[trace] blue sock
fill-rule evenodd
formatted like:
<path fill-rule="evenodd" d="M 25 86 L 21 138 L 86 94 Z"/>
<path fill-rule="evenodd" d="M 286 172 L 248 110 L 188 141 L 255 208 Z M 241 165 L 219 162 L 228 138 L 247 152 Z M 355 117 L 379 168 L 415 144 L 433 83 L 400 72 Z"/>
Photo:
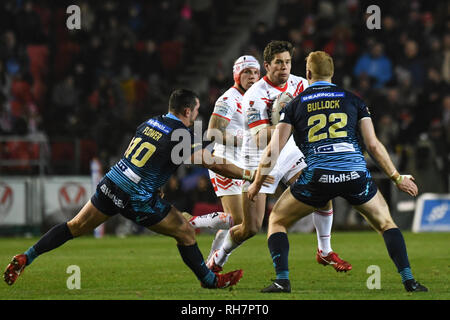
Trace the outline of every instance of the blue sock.
<path fill-rule="evenodd" d="M 32 246 L 24 253 L 27 257 L 27 261 L 26 264 L 27 266 L 33 262 L 33 261 L 38 255 L 35 250 L 33 246 Z"/>
<path fill-rule="evenodd" d="M 407 268 L 405 268 L 399 272 L 401 276 L 402 280 L 402 282 L 404 282 L 408 280 L 413 280 L 414 278 L 412 274 L 411 270 L 408 266 Z"/>
<path fill-rule="evenodd" d="M 288 259 L 289 249 L 289 242 L 286 233 L 282 232 L 278 232 L 271 235 L 268 240 L 268 245 L 269 249 L 273 262 L 274 267 L 276 272 L 276 279 L 289 279 Z"/>
<path fill-rule="evenodd" d="M 55 226 L 42 236 L 38 242 L 28 249 L 25 253 L 27 256 L 27 265 L 31 264 L 32 261 L 40 255 L 44 253 L 52 250 L 60 246 L 69 240 L 74 239 L 66 223 L 62 223 Z"/>
<path fill-rule="evenodd" d="M 407 280 L 414 279 L 412 275 L 408 258 L 405 242 L 401 232 L 398 228 L 394 228 L 384 231 L 383 236 L 384 240 L 390 257 L 393 261 L 396 266 L 398 271 L 402 278 L 402 282 L 405 282 Z"/>
<path fill-rule="evenodd" d="M 182 258 L 184 262 L 194 273 L 199 280 L 207 287 L 214 287 L 216 279 L 216 275 L 207 267 L 205 263 L 202 255 L 198 247 L 197 243 L 193 244 L 195 245 L 185 246 L 181 245 L 177 245 L 179 251 Z"/>

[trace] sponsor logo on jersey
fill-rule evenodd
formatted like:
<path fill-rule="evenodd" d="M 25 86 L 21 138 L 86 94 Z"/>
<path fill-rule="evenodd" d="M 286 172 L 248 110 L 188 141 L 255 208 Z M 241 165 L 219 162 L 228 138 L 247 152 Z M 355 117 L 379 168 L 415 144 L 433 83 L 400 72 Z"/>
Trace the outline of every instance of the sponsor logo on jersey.
<path fill-rule="evenodd" d="M 114 194 L 112 192 L 105 184 L 100 185 L 100 189 L 107 197 L 111 199 L 116 206 L 123 209 L 125 207 L 123 201 L 120 199 Z"/>
<path fill-rule="evenodd" d="M 354 152 L 356 151 L 353 145 L 349 143 L 343 143 L 345 142 L 341 143 L 338 143 L 320 146 L 316 147 L 314 151 L 316 153 L 326 153 L 345 152 Z"/>
<path fill-rule="evenodd" d="M 318 182 L 323 183 L 340 183 L 349 181 L 354 180 L 360 178 L 360 175 L 355 171 L 353 171 L 349 173 L 331 174 L 323 174 L 318 181 Z"/>
<path fill-rule="evenodd" d="M 341 98 L 345 97 L 345 93 L 343 92 L 318 92 L 320 93 L 316 93 L 307 95 L 301 97 L 301 102 L 316 100 L 320 99 L 335 98 Z"/>
<path fill-rule="evenodd" d="M 251 124 L 253 123 L 261 120 L 261 116 L 258 110 L 253 108 L 249 108 L 248 107 L 247 112 L 248 123 Z"/>
<path fill-rule="evenodd" d="M 162 123 L 154 119 L 151 119 L 147 121 L 147 123 L 149 126 L 154 128 L 166 134 L 169 134 L 173 129 Z"/>
<path fill-rule="evenodd" d="M 229 106 L 223 101 L 218 101 L 215 106 L 214 109 L 213 113 L 219 115 L 223 116 L 227 116 Z"/>

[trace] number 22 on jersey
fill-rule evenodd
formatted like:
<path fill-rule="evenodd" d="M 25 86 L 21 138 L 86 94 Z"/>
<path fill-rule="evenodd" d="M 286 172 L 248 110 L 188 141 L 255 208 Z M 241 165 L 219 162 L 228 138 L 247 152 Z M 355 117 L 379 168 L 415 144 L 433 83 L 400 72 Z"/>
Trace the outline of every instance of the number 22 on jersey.
<path fill-rule="evenodd" d="M 133 138 L 125 152 L 124 157 L 130 160 L 132 164 L 138 167 L 143 167 L 156 150 L 156 147 L 152 144 L 148 142 L 142 142 L 142 138 L 138 137 Z M 139 146 L 136 150 L 136 148 L 139 144 Z"/>
<path fill-rule="evenodd" d="M 317 114 L 312 116 L 308 118 L 308 126 L 312 126 L 308 131 L 308 142 L 316 142 L 323 139 L 329 138 L 336 138 L 347 137 L 347 131 L 343 130 L 337 131 L 343 128 L 347 125 L 347 118 L 348 118 L 346 113 L 331 113 L 328 117 L 328 122 L 326 114 Z M 316 133 L 327 126 L 327 124 L 331 124 L 328 129 L 328 133 L 324 132 L 319 134 Z"/>

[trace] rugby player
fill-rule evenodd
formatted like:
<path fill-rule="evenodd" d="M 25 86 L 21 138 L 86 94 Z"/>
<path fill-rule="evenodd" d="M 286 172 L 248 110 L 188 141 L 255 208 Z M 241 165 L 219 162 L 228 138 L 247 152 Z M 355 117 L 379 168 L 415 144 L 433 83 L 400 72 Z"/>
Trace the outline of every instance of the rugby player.
<path fill-rule="evenodd" d="M 270 139 L 276 123 L 271 122 L 271 110 L 273 102 L 281 93 L 289 93 L 293 98 L 307 88 L 308 84 L 307 79 L 290 74 L 293 49 L 292 44 L 286 41 L 271 41 L 264 50 L 264 66 L 266 70 L 266 75 L 248 89 L 243 98 L 242 105 L 245 118 L 245 125 L 243 145 L 244 168 L 253 170 L 257 168 L 264 148 Z M 220 249 L 213 254 L 207 263 L 212 270 L 221 271 L 231 252 L 245 241 L 255 235 L 261 228 L 265 212 L 267 194 L 274 194 L 281 180 L 287 187 L 295 181 L 303 169 L 307 166 L 303 155 L 291 137 L 270 175 L 275 178 L 275 183 L 263 186 L 258 195 L 254 197 L 254 201 L 249 201 L 246 194 L 249 184 L 245 183 L 243 187 L 243 211 L 244 217 L 243 222 L 232 227 L 227 233 Z M 333 216 L 333 210 L 331 200 L 325 205 L 316 210 L 313 216 L 313 221 L 317 232 L 318 248 L 316 255 L 317 262 L 324 265 L 332 265 L 336 271 L 347 271 L 352 269 L 351 264 L 343 260 L 332 250 L 330 241 Z"/>
<path fill-rule="evenodd" d="M 248 178 L 253 175 L 247 170 L 243 170 L 232 164 L 220 164 L 201 143 L 195 143 L 194 135 L 190 129 L 197 117 L 200 104 L 197 95 L 192 91 L 180 89 L 172 92 L 169 101 L 168 114 L 149 119 L 139 126 L 122 159 L 111 168 L 97 185 L 96 192 L 75 217 L 66 223 L 62 223 L 52 228 L 24 253 L 14 256 L 4 273 L 4 279 L 10 286 L 14 283 L 25 267 L 31 264 L 36 257 L 58 247 L 67 241 L 84 234 L 92 232 L 96 227 L 118 213 L 139 225 L 161 234 L 173 237 L 177 242 L 179 252 L 184 262 L 194 273 L 204 288 L 223 288 L 234 285 L 239 281 L 243 273 L 242 269 L 224 274 L 215 273 L 206 267 L 203 257 L 196 243 L 195 231 L 176 208 L 162 198 L 159 190 L 184 160 L 189 160 L 194 164 L 198 161 L 205 167 L 231 178 Z"/>
<path fill-rule="evenodd" d="M 234 84 L 217 99 L 214 109 L 210 118 L 207 133 L 207 138 L 216 142 L 214 148 L 213 156 L 222 158 L 240 167 L 243 167 L 243 163 L 241 151 L 243 135 L 244 121 L 244 116 L 241 103 L 244 94 L 260 77 L 260 65 L 258 61 L 255 57 L 248 55 L 240 56 L 234 63 L 233 68 L 233 74 Z M 212 253 L 220 247 L 226 234 L 225 230 L 230 228 L 235 224 L 241 224 L 243 215 L 242 208 L 242 186 L 245 180 L 228 178 L 209 170 L 210 179 L 216 194 L 220 199 L 224 212 L 217 212 L 197 217 L 193 217 L 185 214 L 194 228 L 206 228 L 218 231 L 213 241 L 208 259 L 209 259 Z"/>
<path fill-rule="evenodd" d="M 288 263 L 289 245 L 287 234 L 288 228 L 299 219 L 311 213 L 318 207 L 322 207 L 335 197 L 340 196 L 344 198 L 357 210 L 362 214 L 375 230 L 383 236 L 387 250 L 399 273 L 407 292 L 427 291 L 426 287 L 417 282 L 412 275 L 405 243 L 401 232 L 394 222 L 390 214 L 388 205 L 374 182 L 367 167 L 357 135 L 359 130 L 367 150 L 383 171 L 395 184 L 398 189 L 412 196 L 417 196 L 418 189 L 412 176 L 399 174 L 382 143 L 377 138 L 368 108 L 361 99 L 331 82 L 334 71 L 333 59 L 322 50 L 308 54 L 306 66 L 306 76 L 310 86 L 285 107 L 281 112 L 280 121 L 260 162 L 255 180 L 248 189 L 249 200 L 257 197 L 265 175 L 271 170 L 272 164 L 267 162 L 268 158 L 277 159 L 283 151 L 292 134 L 296 143 L 305 154 L 308 165 L 296 182 L 282 194 L 276 203 L 269 218 L 268 235 L 268 247 L 273 260 L 277 279 L 261 292 L 291 292 Z"/>

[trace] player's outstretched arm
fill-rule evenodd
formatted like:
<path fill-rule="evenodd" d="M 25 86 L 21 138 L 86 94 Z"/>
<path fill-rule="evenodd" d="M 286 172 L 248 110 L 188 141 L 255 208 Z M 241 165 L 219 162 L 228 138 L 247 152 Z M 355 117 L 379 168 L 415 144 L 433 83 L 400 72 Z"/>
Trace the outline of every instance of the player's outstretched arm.
<path fill-rule="evenodd" d="M 206 168 L 215 172 L 220 175 L 233 179 L 241 179 L 246 180 L 252 182 L 255 176 L 256 170 L 251 170 L 243 169 L 237 166 L 223 158 L 216 157 L 206 148 L 195 151 L 191 157 L 191 163 L 198 164 Z M 264 179 L 264 183 L 273 183 L 274 181 L 273 176 L 269 176 Z"/>
<path fill-rule="evenodd" d="M 413 196 L 417 196 L 418 192 L 418 187 L 414 182 L 414 178 L 410 175 L 400 175 L 393 163 L 385 147 L 378 139 L 375 132 L 371 118 L 363 118 L 360 122 L 360 128 L 367 150 L 371 156 L 379 165 L 384 172 L 396 185 L 398 189 Z"/>

